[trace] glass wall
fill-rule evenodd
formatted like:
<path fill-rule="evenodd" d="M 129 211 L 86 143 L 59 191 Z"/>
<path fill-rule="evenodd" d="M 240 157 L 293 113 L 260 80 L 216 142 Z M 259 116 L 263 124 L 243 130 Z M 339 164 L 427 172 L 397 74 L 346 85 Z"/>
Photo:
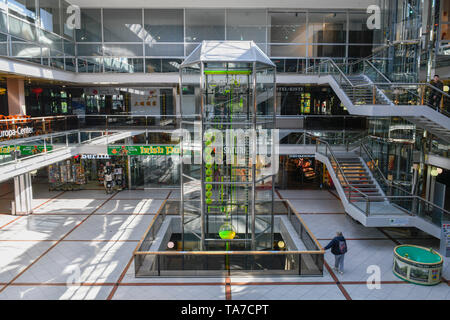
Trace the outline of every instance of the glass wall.
<path fill-rule="evenodd" d="M 74 30 L 67 23 L 69 15 L 66 10 L 70 4 L 63 0 L 0 0 L 0 55 L 4 55 L 61 69 L 73 71 L 73 67 L 75 54 Z M 69 66 L 66 68 L 66 60 Z"/>
<path fill-rule="evenodd" d="M 68 17 L 67 10 L 69 4 L 64 0 L 1 0 L 0 11 L 0 35 L 4 37 L 10 36 L 4 43 L 0 36 L 0 54 L 6 55 L 71 71 L 92 73 L 105 72 L 147 72 L 178 72 L 180 62 L 188 55 L 204 40 L 252 40 L 277 63 L 278 72 L 300 72 L 324 58 L 331 58 L 341 61 L 370 55 L 373 48 L 384 42 L 383 30 L 368 30 L 367 25 L 368 14 L 364 11 L 351 10 L 324 10 L 216 9 L 81 9 L 81 29 L 72 30 L 67 24 Z"/>

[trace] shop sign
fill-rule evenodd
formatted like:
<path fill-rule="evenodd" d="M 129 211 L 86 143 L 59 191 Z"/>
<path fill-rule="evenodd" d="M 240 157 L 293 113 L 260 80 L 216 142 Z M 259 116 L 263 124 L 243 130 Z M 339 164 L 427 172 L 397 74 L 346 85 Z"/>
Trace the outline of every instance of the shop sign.
<path fill-rule="evenodd" d="M 121 92 L 116 88 L 106 87 L 93 87 L 95 88 L 89 87 L 91 88 L 84 88 L 84 93 L 87 95 L 117 95 Z"/>
<path fill-rule="evenodd" d="M 11 138 L 28 134 L 32 134 L 34 129 L 30 127 L 17 127 L 16 129 L 12 129 L 4 130 L 0 131 L 0 138 L 7 137 L 7 138 Z"/>
<path fill-rule="evenodd" d="M 179 145 L 151 145 L 149 146 L 108 146 L 108 155 L 119 156 L 125 156 L 129 155 L 133 156 L 142 155 L 180 155 L 180 149 Z"/>
<path fill-rule="evenodd" d="M 19 145 L 13 146 L 15 145 L 11 146 L 6 146 L 0 147 L 0 154 L 3 155 L 8 155 L 15 151 L 15 152 L 19 152 L 20 155 L 32 155 L 41 153 L 47 151 L 51 151 L 53 150 L 53 146 L 49 145 L 44 146 L 44 145 Z"/>
<path fill-rule="evenodd" d="M 160 112 L 160 88 L 136 88 L 128 90 L 130 94 L 130 98 L 131 110 L 132 114 L 141 114 L 158 115 Z"/>
<path fill-rule="evenodd" d="M 107 154 L 82 154 L 81 157 L 83 159 L 92 159 L 90 160 L 97 159 L 110 159 L 110 156 Z"/>
<path fill-rule="evenodd" d="M 284 87 L 278 86 L 277 89 L 278 92 L 302 92 L 304 91 L 304 87 Z"/>

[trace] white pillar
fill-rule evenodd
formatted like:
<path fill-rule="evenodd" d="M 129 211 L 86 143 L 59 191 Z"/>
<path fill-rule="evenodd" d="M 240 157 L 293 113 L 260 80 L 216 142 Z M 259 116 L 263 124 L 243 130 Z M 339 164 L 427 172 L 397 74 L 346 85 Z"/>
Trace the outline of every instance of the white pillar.
<path fill-rule="evenodd" d="M 15 198 L 14 196 L 15 211 L 13 208 L 13 214 L 18 215 L 27 215 L 32 213 L 32 188 L 31 177 L 30 173 L 26 173 L 16 177 L 14 177 L 14 192 Z"/>

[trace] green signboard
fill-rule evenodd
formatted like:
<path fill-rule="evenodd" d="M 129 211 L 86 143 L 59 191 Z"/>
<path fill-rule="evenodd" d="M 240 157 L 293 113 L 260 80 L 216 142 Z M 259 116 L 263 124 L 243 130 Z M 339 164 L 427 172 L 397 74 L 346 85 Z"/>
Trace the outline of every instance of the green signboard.
<path fill-rule="evenodd" d="M 43 146 L 45 145 L 13 145 L 9 146 L 0 146 L 0 155 L 9 155 L 10 153 L 14 151 L 19 152 L 20 155 L 31 155 L 38 154 L 44 152 L 46 147 L 47 151 L 53 151 L 53 146 L 49 145 Z"/>
<path fill-rule="evenodd" d="M 180 149 L 179 145 L 150 145 L 148 146 L 108 146 L 108 155 L 113 156 L 126 156 L 131 155 L 129 156 L 148 155 L 180 155 Z"/>

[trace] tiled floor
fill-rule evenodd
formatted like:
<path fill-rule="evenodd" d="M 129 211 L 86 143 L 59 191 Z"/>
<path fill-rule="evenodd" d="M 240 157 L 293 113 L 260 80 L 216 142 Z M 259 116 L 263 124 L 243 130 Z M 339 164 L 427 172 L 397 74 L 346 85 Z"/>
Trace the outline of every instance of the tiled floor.
<path fill-rule="evenodd" d="M 432 287 L 417 286 L 401 281 L 392 274 L 392 250 L 398 243 L 411 243 L 437 248 L 439 242 L 422 233 L 412 235 L 404 230 L 391 228 L 381 229 L 364 227 L 346 215 L 338 199 L 328 191 L 305 190 L 301 191 L 280 191 L 280 196 L 293 202 L 308 226 L 322 245 L 326 245 L 337 231 L 342 231 L 348 240 L 349 251 L 345 259 L 345 275 L 337 274 L 330 269 L 334 263 L 334 258 L 328 250 L 325 256 L 326 264 L 323 277 L 283 277 L 135 278 L 132 253 L 149 224 L 165 199 L 178 199 L 179 190 L 157 189 L 128 191 L 107 195 L 103 190 L 85 190 L 70 192 L 51 192 L 45 187 L 34 188 L 35 214 L 23 218 L 0 214 L 0 299 L 223 299 L 268 299 L 307 300 L 332 299 L 450 299 L 450 286 L 446 282 Z M 368 266 L 379 266 L 382 288 L 370 290 L 366 284 L 369 275 Z M 9 203 L 13 195 L 4 185 L 0 185 L 0 206 Z M 450 279 L 449 259 L 446 259 L 444 278 Z"/>

